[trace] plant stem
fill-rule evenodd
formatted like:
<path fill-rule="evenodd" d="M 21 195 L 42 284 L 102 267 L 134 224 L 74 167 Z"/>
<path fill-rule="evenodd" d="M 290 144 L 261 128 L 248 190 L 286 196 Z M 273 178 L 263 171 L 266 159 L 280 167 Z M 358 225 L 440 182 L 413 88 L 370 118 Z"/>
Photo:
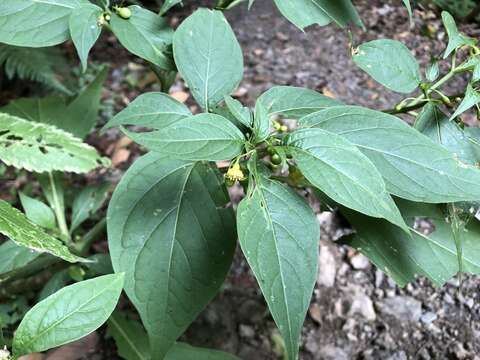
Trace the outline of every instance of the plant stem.
<path fill-rule="evenodd" d="M 63 237 L 65 237 L 67 244 L 71 244 L 71 238 L 66 221 L 64 210 L 61 208 L 57 190 L 53 176 L 53 175 L 50 171 L 48 175 L 49 176 L 50 186 L 51 186 L 53 203 L 54 211 L 60 231 Z"/>
<path fill-rule="evenodd" d="M 85 256 L 93 243 L 105 232 L 106 228 L 106 218 L 102 218 L 98 223 L 85 234 L 82 240 L 74 245 L 74 249 L 76 253 L 80 256 Z"/>

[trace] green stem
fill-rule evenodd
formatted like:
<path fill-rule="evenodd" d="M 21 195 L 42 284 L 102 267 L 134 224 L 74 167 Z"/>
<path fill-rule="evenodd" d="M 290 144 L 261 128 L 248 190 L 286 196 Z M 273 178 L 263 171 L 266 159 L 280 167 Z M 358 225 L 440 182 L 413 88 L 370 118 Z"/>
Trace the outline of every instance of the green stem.
<path fill-rule="evenodd" d="M 71 242 L 71 238 L 66 221 L 65 214 L 60 205 L 60 202 L 53 175 L 51 172 L 48 173 L 49 179 L 52 192 L 53 205 L 54 211 L 60 231 L 62 235 L 65 239 L 68 244 L 72 243 Z"/>
<path fill-rule="evenodd" d="M 85 234 L 82 240 L 74 245 L 74 249 L 76 253 L 80 256 L 85 256 L 93 243 L 103 234 L 105 233 L 106 227 L 106 218 L 103 218 L 92 228 Z"/>

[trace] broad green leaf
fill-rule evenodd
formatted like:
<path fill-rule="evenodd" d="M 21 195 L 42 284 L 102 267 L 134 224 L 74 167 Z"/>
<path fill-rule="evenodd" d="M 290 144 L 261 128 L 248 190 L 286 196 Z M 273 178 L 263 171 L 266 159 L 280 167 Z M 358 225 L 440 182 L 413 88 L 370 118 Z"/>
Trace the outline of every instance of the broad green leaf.
<path fill-rule="evenodd" d="M 261 100 L 257 100 L 255 107 L 254 123 L 254 127 L 255 141 L 259 143 L 266 139 L 269 135 L 271 130 L 270 118 L 269 117 L 268 109 Z"/>
<path fill-rule="evenodd" d="M 181 161 L 152 152 L 137 160 L 127 171 L 114 193 L 108 209 L 108 237 L 110 253 L 115 272 L 126 272 L 125 291 L 137 309 L 148 332 L 152 349 L 152 358 L 163 358 L 171 346 L 219 290 L 232 261 L 236 237 L 232 210 L 227 207 L 229 200 L 223 184 L 223 179 L 216 169 L 207 164 Z"/>
<path fill-rule="evenodd" d="M 15 357 L 35 352 L 41 352 L 79 339 L 93 332 L 105 322 L 113 311 L 120 296 L 124 282 L 125 274 L 111 274 L 84 281 L 65 287 L 34 306 L 24 317 L 15 334 L 13 345 L 13 352 Z"/>
<path fill-rule="evenodd" d="M 343 205 L 368 215 L 379 218 L 384 218 L 404 229 L 408 230 L 394 202 L 388 193 L 381 175 L 369 159 L 355 146 L 340 136 L 330 132 L 319 129 L 301 129 L 290 134 L 286 143 L 294 159 L 305 178 L 335 201 Z"/>
<path fill-rule="evenodd" d="M 95 149 L 68 133 L 49 125 L 32 122 L 6 114 L 0 113 L 0 160 L 7 164 L 15 167 L 37 172 L 48 172 L 56 170 L 78 173 L 85 173 L 94 169 L 101 165 L 105 166 L 109 164 L 109 159 L 101 158 Z"/>
<path fill-rule="evenodd" d="M 105 125 L 104 129 L 121 125 L 133 125 L 157 129 L 160 129 L 168 126 L 185 117 L 191 116 L 191 113 L 187 106 L 166 94 L 157 92 L 143 94 L 138 97 L 123 110 L 119 113 Z"/>
<path fill-rule="evenodd" d="M 128 318 L 119 311 L 115 311 L 109 319 L 108 322 L 108 329 L 110 334 L 114 339 L 118 349 L 118 353 L 124 360 L 150 360 L 150 348 L 148 336 L 143 327 L 139 322 Z"/>
<path fill-rule="evenodd" d="M 47 282 L 40 292 L 38 296 L 38 301 L 41 301 L 52 295 L 66 286 L 71 279 L 68 273 L 68 269 L 64 269 L 64 270 L 56 272 Z"/>
<path fill-rule="evenodd" d="M 15 270 L 22 268 L 38 257 L 40 253 L 25 247 L 17 245 L 14 241 L 8 240 L 0 245 L 0 275 L 3 275 Z"/>
<path fill-rule="evenodd" d="M 29 220 L 43 228 L 50 229 L 54 229 L 56 226 L 55 214 L 49 206 L 39 200 L 32 198 L 28 196 L 22 192 L 19 192 L 20 200 L 26 216 Z"/>
<path fill-rule="evenodd" d="M 441 15 L 442 15 L 442 20 L 445 28 L 447 32 L 449 41 L 448 42 L 447 48 L 444 54 L 444 59 L 446 58 L 453 52 L 459 48 L 466 45 L 473 46 L 477 43 L 476 39 L 467 36 L 460 32 L 459 31 L 452 15 L 450 15 L 447 11 L 443 11 Z"/>
<path fill-rule="evenodd" d="M 289 359 L 297 359 L 299 338 L 314 286 L 317 272 L 318 244 L 320 236 L 319 227 L 314 214 L 305 201 L 291 189 L 279 183 L 257 175 L 255 187 L 249 196 L 240 202 L 237 212 L 237 226 L 241 248 L 248 262 L 254 273 L 274 319 L 284 339 Z"/>
<path fill-rule="evenodd" d="M 304 127 L 317 127 L 341 135 L 354 144 L 371 160 L 384 178 L 389 192 L 397 196 L 413 201 L 435 203 L 476 200 L 480 198 L 480 170 L 459 161 L 448 150 L 434 142 L 401 120 L 391 115 L 364 108 L 353 106 L 338 106 L 309 115 L 298 122 Z"/>
<path fill-rule="evenodd" d="M 0 3 L 0 42 L 6 43 L 12 45 L 30 47 L 43 47 L 57 45 L 69 39 L 69 17 L 73 10 L 83 4 L 89 3 L 87 0 L 2 0 Z"/>
<path fill-rule="evenodd" d="M 477 62 L 474 68 L 472 75 L 472 83 L 478 82 L 480 79 L 480 58 L 479 60 L 477 56 Z"/>
<path fill-rule="evenodd" d="M 159 15 L 163 15 L 174 6 L 178 4 L 182 3 L 182 0 L 165 0 L 163 3 L 161 8 L 159 12 Z"/>
<path fill-rule="evenodd" d="M 427 276 L 435 285 L 441 286 L 459 271 L 459 266 L 456 247 L 450 223 L 445 220 L 446 216 L 444 209 L 437 205 L 412 203 L 407 201 L 399 201 L 398 205 L 405 219 L 411 228 L 409 236 L 395 227 L 384 221 L 370 218 L 344 209 L 342 212 L 352 224 L 357 232 L 356 236 L 348 240 L 348 244 L 358 249 L 368 257 L 380 268 L 395 280 L 401 287 L 412 280 L 415 274 Z M 480 232 L 480 225 L 476 222 L 471 222 L 461 234 L 461 238 L 463 250 L 462 267 L 465 272 L 475 274 L 480 274 L 480 243 L 478 239 Z M 433 232 L 429 234 L 425 234 L 414 226 L 416 219 L 426 219 L 432 224 Z"/>
<path fill-rule="evenodd" d="M 28 220 L 25 215 L 5 201 L 0 200 L 0 233 L 6 236 L 18 245 L 40 253 L 48 253 L 72 263 L 84 260 L 71 253 L 65 245 L 59 240 L 51 236 L 45 232 L 37 225 Z"/>
<path fill-rule="evenodd" d="M 280 0 L 274 0 L 277 7 L 282 14 L 286 18 L 293 24 L 302 30 L 310 25 L 317 24 L 321 26 L 328 25 L 332 20 L 316 3 L 314 0 L 292 0 L 288 1 Z"/>
<path fill-rule="evenodd" d="M 72 232 L 86 220 L 98 211 L 105 201 L 111 184 L 105 183 L 100 185 L 85 187 L 74 199 L 72 207 L 72 215 L 70 228 L 70 232 Z"/>
<path fill-rule="evenodd" d="M 0 111 L 28 120 L 53 125 L 70 133 L 78 137 L 83 138 L 90 132 L 96 123 L 99 109 L 103 85 L 109 71 L 105 67 L 86 88 L 70 103 L 66 104 L 64 98 L 57 96 L 50 96 L 43 98 L 22 98 L 12 101 L 6 106 L 0 109 Z"/>
<path fill-rule="evenodd" d="M 175 66 L 172 59 L 171 50 L 173 31 L 168 25 L 166 20 L 155 13 L 135 5 L 127 7 L 131 10 L 132 16 L 128 19 L 124 19 L 112 12 L 110 25 L 113 32 L 124 47 L 130 52 L 158 66 L 162 69 L 169 70 L 174 70 Z"/>
<path fill-rule="evenodd" d="M 243 77 L 243 55 L 239 44 L 231 28 L 222 12 L 201 8 L 185 19 L 175 32 L 173 43 L 174 56 L 179 72 L 185 80 L 194 97 L 203 109 L 207 112 L 235 90 Z"/>
<path fill-rule="evenodd" d="M 155 131 L 144 133 L 136 133 L 124 130 L 131 139 L 153 151 L 164 154 L 168 154 L 170 157 L 187 160 L 207 160 L 211 161 L 224 160 L 229 160 L 240 154 L 244 146 L 245 138 L 241 131 L 233 125 L 230 121 L 223 117 L 215 114 L 209 114 L 205 113 L 180 119 L 168 127 Z"/>
<path fill-rule="evenodd" d="M 342 105 L 340 101 L 331 98 L 309 89 L 296 87 L 284 86 L 276 86 L 271 88 L 260 96 L 257 100 L 257 102 L 262 102 L 267 109 L 269 114 L 278 114 L 297 119 L 307 115 L 324 109 L 328 107 Z"/>
<path fill-rule="evenodd" d="M 82 66 L 84 72 L 87 70 L 88 54 L 100 36 L 102 30 L 101 25 L 97 23 L 99 18 L 103 12 L 101 8 L 93 4 L 85 4 L 73 10 L 69 19 L 69 27 L 72 40 L 77 50 Z"/>
<path fill-rule="evenodd" d="M 228 353 L 216 350 L 194 347 L 184 343 L 175 343 L 169 351 L 164 360 L 241 360 L 235 356 Z"/>
<path fill-rule="evenodd" d="M 241 102 L 235 99 L 228 95 L 226 95 L 224 99 L 225 99 L 225 103 L 227 107 L 230 112 L 240 123 L 249 128 L 251 128 L 253 124 L 252 123 L 252 115 L 250 110 L 248 107 L 244 107 Z"/>
<path fill-rule="evenodd" d="M 375 40 L 362 44 L 353 52 L 353 62 L 379 83 L 393 91 L 401 93 L 410 93 L 419 87 L 421 80 L 421 76 L 419 64 L 406 46 L 399 41 L 387 39 Z"/>
<path fill-rule="evenodd" d="M 480 103 L 480 92 L 479 92 L 470 84 L 468 84 L 464 99 L 462 101 L 454 113 L 450 118 L 450 120 L 452 120 L 471 108 Z"/>
<path fill-rule="evenodd" d="M 415 128 L 427 136 L 435 142 L 442 145 L 450 151 L 457 158 L 463 162 L 474 166 L 478 161 L 480 148 L 478 144 L 467 136 L 461 128 L 454 122 L 449 120 L 448 116 L 444 114 L 440 108 L 430 103 L 425 106 L 415 122 Z"/>

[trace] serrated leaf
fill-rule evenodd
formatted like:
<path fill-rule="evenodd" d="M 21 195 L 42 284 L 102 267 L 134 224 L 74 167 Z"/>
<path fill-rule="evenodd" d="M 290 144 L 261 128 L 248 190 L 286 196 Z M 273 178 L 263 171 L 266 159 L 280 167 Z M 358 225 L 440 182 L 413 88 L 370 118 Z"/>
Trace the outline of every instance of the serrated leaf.
<path fill-rule="evenodd" d="M 163 15 L 174 6 L 178 4 L 182 3 L 182 0 L 165 0 L 163 3 L 161 9 L 160 7 L 159 15 Z"/>
<path fill-rule="evenodd" d="M 72 215 L 70 228 L 70 232 L 74 231 L 86 220 L 98 211 L 105 201 L 111 184 L 105 183 L 97 186 L 86 186 L 75 198 L 72 207 Z"/>
<path fill-rule="evenodd" d="M 442 11 L 442 20 L 445 28 L 447 32 L 449 41 L 448 42 L 447 48 L 444 54 L 444 59 L 448 57 L 452 52 L 461 47 L 466 45 L 473 46 L 477 43 L 476 39 L 467 36 L 460 32 L 459 31 L 452 15 L 451 15 L 446 11 Z"/>
<path fill-rule="evenodd" d="M 413 56 L 408 48 L 399 41 L 388 39 L 375 40 L 362 44 L 354 51 L 353 60 L 357 66 L 367 73 L 375 80 L 384 86 L 396 92 L 403 93 L 410 93 L 417 89 L 421 81 L 421 76 L 419 64 Z"/>
<path fill-rule="evenodd" d="M 240 154 L 244 146 L 245 138 L 241 131 L 233 125 L 230 121 L 223 117 L 215 114 L 209 114 L 205 113 L 180 119 L 168 127 L 155 131 L 144 133 L 136 133 L 124 130 L 131 139 L 153 151 L 168 155 L 173 158 L 188 160 L 207 160 L 211 161 L 224 160 L 229 160 Z"/>
<path fill-rule="evenodd" d="M 172 59 L 171 50 L 173 31 L 165 20 L 156 14 L 139 6 L 134 5 L 129 7 L 132 16 L 128 19 L 124 19 L 112 12 L 110 24 L 113 32 L 124 47 L 130 52 L 156 65 L 165 70 L 175 70 L 175 66 Z"/>
<path fill-rule="evenodd" d="M 43 47 L 57 45 L 69 39 L 69 17 L 73 10 L 83 4 L 89 3 L 87 0 L 2 0 L 0 4 L 0 42 L 18 46 L 33 47 Z"/>
<path fill-rule="evenodd" d="M 0 160 L 7 164 L 15 167 L 37 172 L 50 172 L 55 170 L 79 173 L 85 173 L 94 169 L 101 165 L 105 166 L 109 164 L 108 159 L 100 157 L 96 150 L 70 134 L 53 126 L 32 122 L 9 115 L 0 113 Z"/>
<path fill-rule="evenodd" d="M 108 328 L 109 332 L 114 339 L 118 349 L 118 353 L 124 360 L 150 360 L 150 348 L 148 336 L 143 327 L 139 322 L 128 318 L 119 311 L 115 311 L 109 319 L 108 322 Z"/>
<path fill-rule="evenodd" d="M 440 108 L 434 104 L 428 103 L 423 109 L 417 118 L 415 124 L 415 128 L 427 136 L 435 142 L 445 147 L 457 158 L 463 162 L 474 166 L 478 161 L 478 156 L 480 149 L 476 142 L 472 141 L 456 123 L 449 120 L 448 116 L 444 114 Z"/>
<path fill-rule="evenodd" d="M 445 220 L 447 214 L 437 205 L 414 203 L 400 200 L 397 204 L 410 227 L 411 237 L 384 221 L 372 219 L 357 213 L 341 210 L 356 229 L 358 235 L 347 240 L 348 244 L 358 249 L 388 275 L 392 277 L 399 285 L 403 286 L 414 279 L 415 274 L 427 276 L 435 285 L 441 286 L 459 271 L 457 251 L 450 223 Z M 463 253 L 462 263 L 464 272 L 475 274 L 480 274 L 480 243 L 478 239 L 480 232 L 480 225 L 476 222 L 471 222 L 461 234 Z M 424 219 L 432 224 L 432 233 L 424 234 L 420 229 L 416 230 L 414 226 L 416 219 Z"/>
<path fill-rule="evenodd" d="M 63 245 L 61 241 L 49 235 L 45 232 L 37 225 L 28 220 L 25 215 L 5 201 L 0 200 L 0 233 L 6 236 L 18 245 L 25 247 L 40 253 L 48 253 L 72 263 L 84 260 L 70 253 L 67 247 Z"/>
<path fill-rule="evenodd" d="M 379 218 L 383 218 L 409 232 L 394 202 L 386 190 L 386 186 L 381 175 L 370 160 L 355 146 L 340 136 L 330 132 L 319 129 L 301 129 L 290 134 L 286 142 L 293 157 L 303 175 L 315 186 L 336 202 L 365 214 Z"/>
<path fill-rule="evenodd" d="M 289 359 L 297 359 L 299 338 L 314 286 L 317 272 L 318 244 L 320 235 L 319 227 L 314 214 L 303 199 L 291 189 L 279 183 L 257 175 L 255 187 L 247 197 L 240 202 L 237 212 L 237 226 L 241 248 L 248 262 L 254 273 L 274 319 L 284 339 Z"/>
<path fill-rule="evenodd" d="M 250 128 L 252 127 L 252 115 L 250 110 L 248 107 L 244 107 L 241 102 L 235 99 L 228 95 L 227 94 L 224 98 L 226 106 L 232 115 L 242 124 Z"/>
<path fill-rule="evenodd" d="M 450 118 L 450 120 L 452 120 L 471 108 L 480 103 L 480 92 L 474 89 L 474 87 L 470 84 L 468 84 L 464 98 L 454 113 Z"/>
<path fill-rule="evenodd" d="M 69 28 L 72 39 L 82 64 L 83 71 L 85 72 L 87 68 L 88 56 L 89 52 L 96 42 L 101 34 L 102 28 L 98 23 L 99 17 L 103 14 L 103 10 L 99 7 L 93 4 L 84 4 L 73 10 L 69 19 Z"/>
<path fill-rule="evenodd" d="M 269 115 L 276 114 L 283 115 L 290 118 L 298 119 L 311 113 L 322 110 L 328 107 L 342 105 L 340 101 L 324 95 L 312 90 L 304 88 L 287 86 L 274 86 L 260 96 L 257 100 L 257 102 L 261 101 L 268 110 Z"/>
<path fill-rule="evenodd" d="M 123 110 L 119 113 L 104 126 L 105 129 L 121 125 L 133 125 L 156 129 L 160 129 L 168 126 L 185 117 L 192 115 L 187 106 L 166 94 L 158 92 L 153 92 L 140 95 Z"/>
<path fill-rule="evenodd" d="M 172 347 L 166 356 L 164 360 L 241 360 L 235 356 L 228 353 L 216 350 L 208 349 L 204 348 L 194 347 L 184 343 L 175 343 Z"/>
<path fill-rule="evenodd" d="M 180 73 L 189 87 L 192 94 L 201 107 L 207 112 L 235 90 L 243 77 L 243 55 L 239 44 L 231 28 L 222 12 L 201 8 L 196 11 L 183 22 L 174 33 L 173 47 L 175 62 Z"/>
<path fill-rule="evenodd" d="M 369 109 L 353 106 L 341 106 L 331 108 L 309 115 L 298 122 L 304 127 L 317 127 L 341 135 L 354 144 L 372 161 L 384 178 L 388 191 L 392 194 L 409 200 L 421 202 L 438 203 L 475 200 L 480 198 L 480 170 L 459 161 L 446 149 L 431 140 L 399 119 L 391 115 Z"/>
<path fill-rule="evenodd" d="M 15 270 L 22 268 L 40 256 L 40 253 L 25 247 L 17 245 L 14 241 L 8 240 L 0 245 L 0 275 L 3 275 Z"/>
<path fill-rule="evenodd" d="M 24 317 L 15 334 L 13 345 L 13 352 L 15 357 L 35 352 L 41 352 L 79 339 L 93 332 L 105 322 L 113 311 L 121 293 L 124 282 L 124 274 L 111 274 L 84 281 L 65 287 L 34 306 Z"/>
<path fill-rule="evenodd" d="M 50 229 L 54 229 L 56 225 L 55 215 L 50 207 L 39 200 L 32 198 L 28 196 L 22 192 L 19 192 L 20 200 L 26 216 L 29 220 L 43 228 Z"/>
<path fill-rule="evenodd" d="M 115 191 L 108 209 L 108 233 L 109 247 L 115 272 L 126 272 L 125 290 L 138 311 L 149 335 L 153 358 L 163 358 L 171 346 L 218 291 L 226 275 L 232 261 L 236 237 L 232 210 L 226 206 L 229 201 L 221 175 L 209 165 L 176 160 L 154 153 L 149 153 L 136 161 L 129 169 Z"/>
<path fill-rule="evenodd" d="M 92 82 L 75 98 L 68 105 L 62 97 L 56 96 L 49 96 L 42 98 L 22 98 L 12 101 L 6 106 L 0 109 L 0 111 L 28 120 L 53 125 L 70 133 L 78 137 L 83 138 L 90 132 L 96 123 L 98 114 L 103 86 L 109 70 L 105 68 L 100 71 Z"/>

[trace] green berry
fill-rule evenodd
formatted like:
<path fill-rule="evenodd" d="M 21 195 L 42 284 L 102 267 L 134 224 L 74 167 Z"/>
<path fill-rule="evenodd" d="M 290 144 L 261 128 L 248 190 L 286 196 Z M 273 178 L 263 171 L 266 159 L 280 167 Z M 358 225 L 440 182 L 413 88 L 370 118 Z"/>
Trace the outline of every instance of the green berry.
<path fill-rule="evenodd" d="M 277 154 L 275 154 L 271 156 L 271 160 L 274 165 L 278 165 L 281 164 L 282 160 L 280 156 Z"/>
<path fill-rule="evenodd" d="M 125 19 L 129 19 L 130 18 L 132 14 L 130 9 L 128 8 L 119 8 L 117 9 L 117 13 L 121 18 Z"/>

